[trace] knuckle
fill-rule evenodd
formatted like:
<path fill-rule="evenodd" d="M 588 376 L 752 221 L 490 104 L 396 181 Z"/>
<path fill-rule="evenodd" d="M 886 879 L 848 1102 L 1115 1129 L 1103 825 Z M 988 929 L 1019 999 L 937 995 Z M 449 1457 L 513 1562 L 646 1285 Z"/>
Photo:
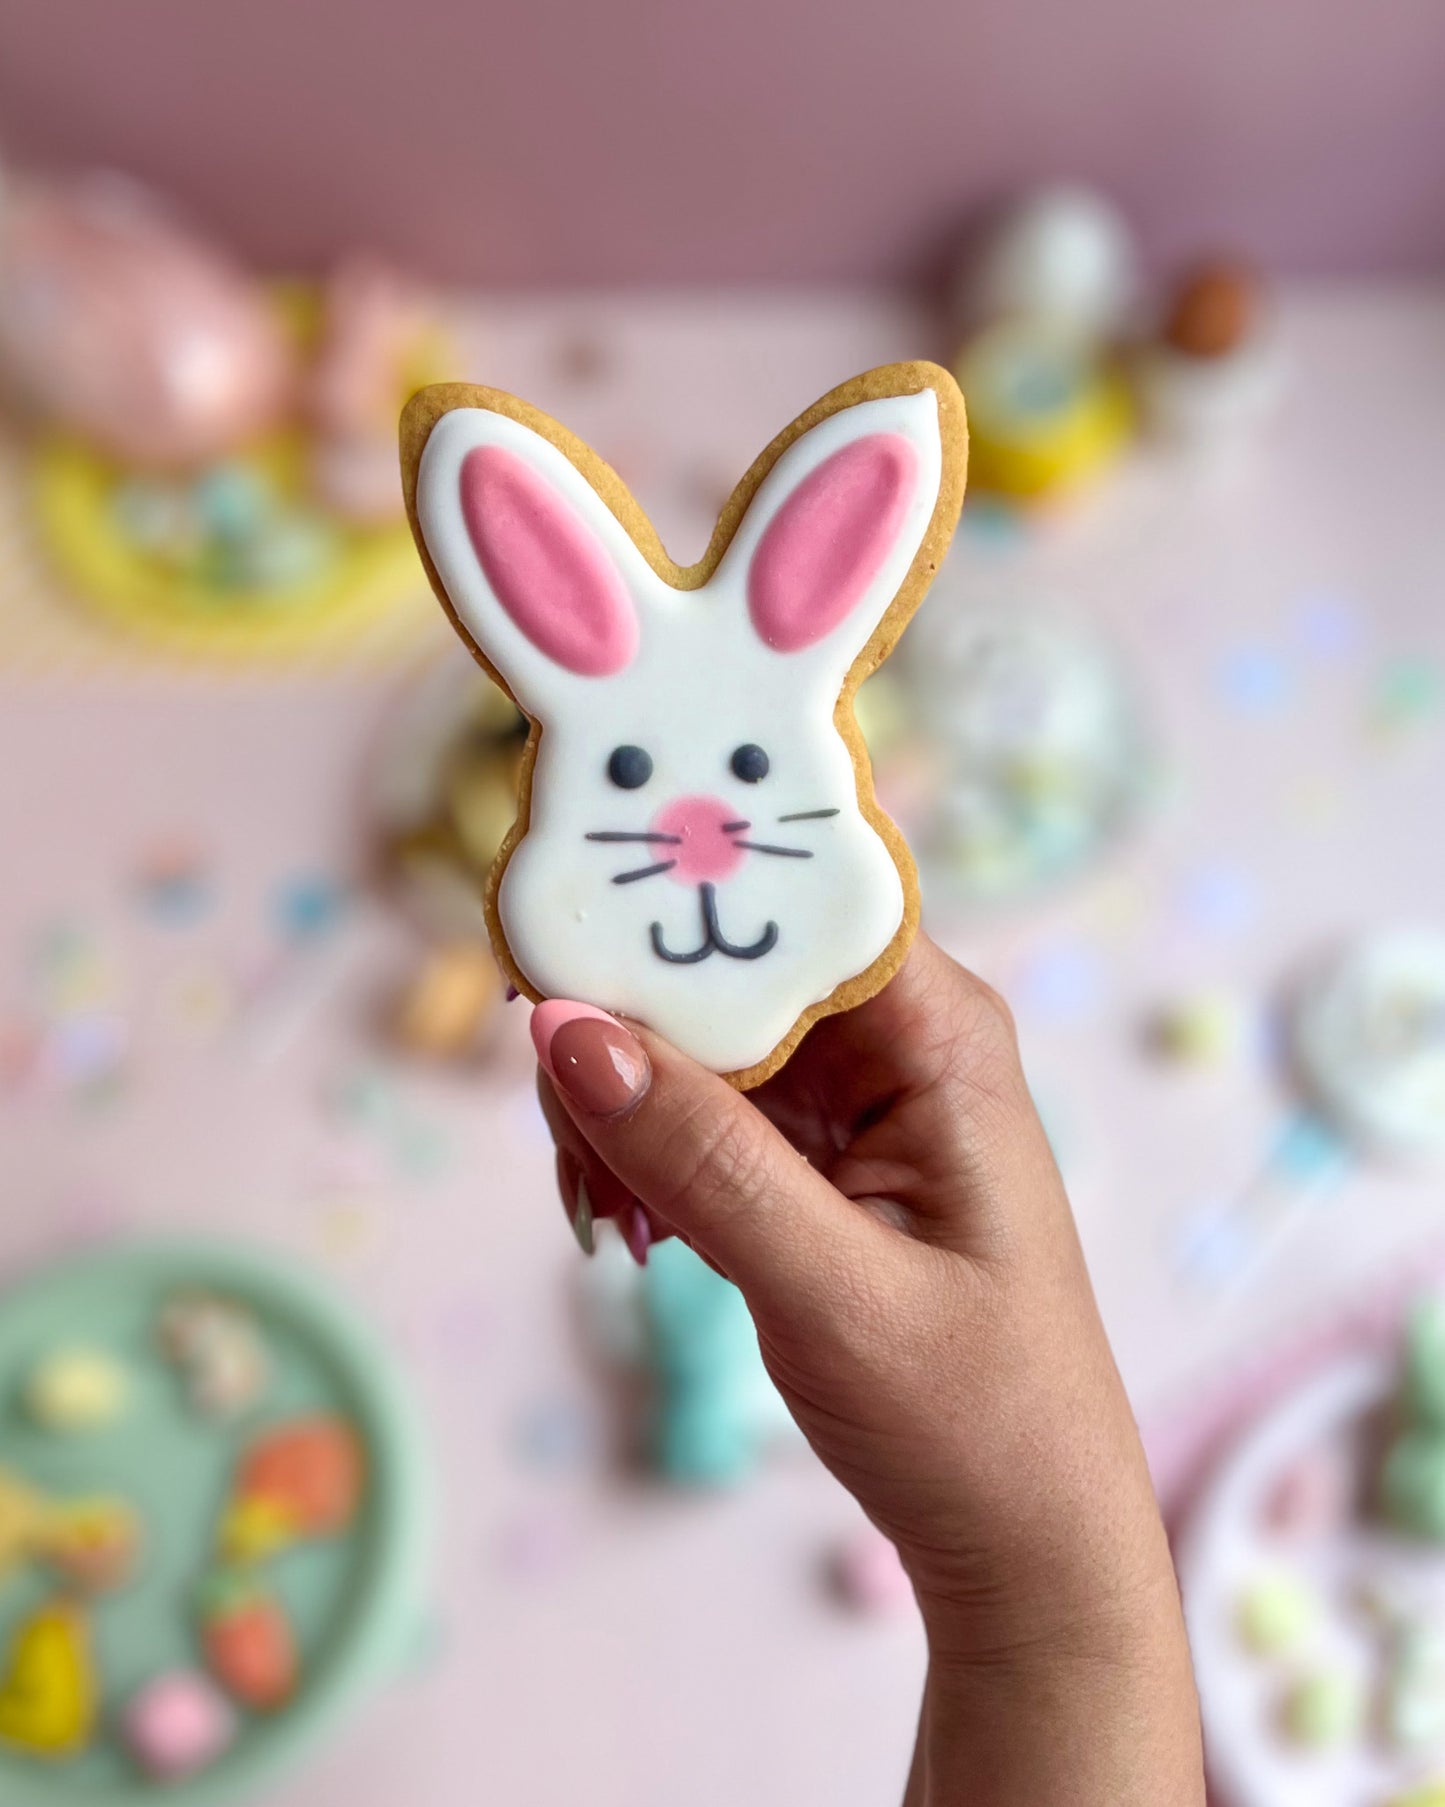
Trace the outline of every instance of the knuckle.
<path fill-rule="evenodd" d="M 663 1217 L 686 1222 L 701 1212 L 715 1222 L 748 1207 L 760 1190 L 760 1160 L 755 1140 L 734 1112 L 717 1111 L 712 1100 L 698 1100 L 670 1126 L 660 1148 L 659 1171 L 669 1176 L 663 1195 L 656 1200 L 656 1208 Z"/>
<path fill-rule="evenodd" d="M 1002 1106 L 1016 1104 L 1024 1085 L 1016 1027 L 1011 1009 L 1000 993 L 982 981 L 974 981 L 964 996 L 954 1020 L 948 1065 L 956 1082 L 977 1100 Z"/>
<path fill-rule="evenodd" d="M 1004 996 L 986 981 L 975 979 L 971 991 L 969 1015 L 971 1038 L 984 1049 L 1013 1055 L 1017 1049 L 1017 1028 L 1012 1010 Z"/>

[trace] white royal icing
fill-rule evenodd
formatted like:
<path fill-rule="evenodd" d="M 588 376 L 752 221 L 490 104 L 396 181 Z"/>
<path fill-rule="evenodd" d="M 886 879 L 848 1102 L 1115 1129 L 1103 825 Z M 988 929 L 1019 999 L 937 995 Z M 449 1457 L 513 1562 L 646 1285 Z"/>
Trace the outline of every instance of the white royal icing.
<path fill-rule="evenodd" d="M 417 510 L 427 548 L 462 624 L 543 730 L 537 748 L 528 831 L 512 853 L 497 897 L 502 928 L 518 968 L 543 996 L 582 1000 L 638 1018 L 716 1072 L 740 1071 L 767 1058 L 803 1012 L 865 969 L 887 949 L 902 921 L 905 895 L 894 859 L 860 810 L 852 754 L 834 725 L 833 711 L 846 675 L 904 581 L 932 518 L 943 474 L 936 395 L 924 391 L 868 401 L 834 414 L 792 443 L 765 478 L 711 580 L 701 590 L 679 592 L 655 574 L 620 523 L 567 458 L 547 440 L 510 418 L 478 407 L 453 410 L 436 422 L 419 465 Z M 601 677 L 562 668 L 523 632 L 486 577 L 460 502 L 463 462 L 478 447 L 502 447 L 526 461 L 600 544 L 637 612 L 636 652 L 624 669 Z M 856 606 L 813 645 L 783 654 L 763 643 L 749 616 L 747 576 L 761 537 L 785 501 L 820 463 L 861 438 L 900 434 L 914 448 L 913 476 L 892 539 Z M 715 886 L 712 901 L 721 938 L 734 947 L 754 946 L 775 923 L 775 940 L 759 958 L 736 958 L 718 949 L 688 965 L 670 962 L 655 952 L 653 924 L 667 949 L 687 951 L 706 943 L 700 886 L 666 872 L 618 885 L 617 875 L 667 858 L 670 845 L 596 841 L 589 834 L 645 832 L 669 801 L 698 794 L 716 798 L 751 828 L 738 839 L 799 850 L 808 858 L 752 850 Z M 609 759 L 619 746 L 641 747 L 652 758 L 652 777 L 639 789 L 622 789 L 609 778 Z M 770 771 L 759 783 L 744 783 L 729 769 L 733 750 L 750 743 L 767 751 Z M 825 809 L 838 813 L 786 823 L 779 818 Z"/>

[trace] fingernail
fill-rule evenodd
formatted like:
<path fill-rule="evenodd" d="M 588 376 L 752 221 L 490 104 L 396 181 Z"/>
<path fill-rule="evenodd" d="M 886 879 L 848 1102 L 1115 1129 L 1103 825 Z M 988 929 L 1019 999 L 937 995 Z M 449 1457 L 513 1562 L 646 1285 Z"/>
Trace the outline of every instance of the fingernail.
<path fill-rule="evenodd" d="M 629 1212 L 624 1214 L 621 1223 L 626 1244 L 636 1263 L 641 1267 L 646 1267 L 648 1252 L 653 1239 L 650 1221 L 643 1207 L 635 1203 Z"/>
<path fill-rule="evenodd" d="M 531 1030 L 539 1061 L 565 1096 L 587 1114 L 605 1118 L 620 1114 L 644 1095 L 652 1078 L 647 1055 L 638 1039 L 618 1021 L 594 1007 L 563 1000 L 549 1000 L 537 1006 L 531 1018 Z"/>
<path fill-rule="evenodd" d="M 585 1177 L 579 1176 L 571 1219 L 574 1235 L 584 1255 L 591 1257 L 595 1252 L 594 1222 L 590 1199 Z"/>
<path fill-rule="evenodd" d="M 559 1186 L 566 1216 L 580 1248 L 589 1257 L 595 1253 L 594 1214 L 590 1195 L 582 1168 L 573 1156 L 565 1150 L 558 1150 L 557 1162 Z"/>

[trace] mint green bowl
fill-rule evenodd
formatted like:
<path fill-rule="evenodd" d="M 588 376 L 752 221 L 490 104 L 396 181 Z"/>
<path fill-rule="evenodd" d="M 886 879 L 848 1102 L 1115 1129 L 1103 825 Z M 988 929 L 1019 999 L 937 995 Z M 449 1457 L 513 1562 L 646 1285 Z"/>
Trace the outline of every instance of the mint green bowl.
<path fill-rule="evenodd" d="M 137 1576 L 124 1588 L 98 1598 L 90 1612 L 102 1718 L 91 1748 L 71 1760 L 39 1759 L 0 1745 L 0 1802 L 6 1807 L 210 1807 L 256 1795 L 292 1767 L 372 1691 L 405 1665 L 424 1625 L 430 1488 L 415 1416 L 380 1342 L 319 1278 L 231 1245 L 170 1240 L 130 1243 L 50 1267 L 0 1293 L 0 1465 L 57 1494 L 118 1493 L 141 1513 L 145 1541 Z M 143 1778 L 116 1736 L 117 1717 L 132 1694 L 157 1673 L 178 1666 L 200 1669 L 195 1603 L 236 1459 L 254 1432 L 290 1415 L 332 1410 L 350 1420 L 366 1447 L 368 1479 L 362 1510 L 345 1535 L 289 1550 L 263 1570 L 285 1603 L 302 1654 L 301 1679 L 294 1701 L 274 1716 L 241 1715 L 238 1736 L 224 1756 L 192 1780 L 160 1784 Z M 179 1377 L 157 1350 L 155 1328 L 164 1300 L 183 1287 L 213 1290 L 252 1308 L 273 1361 L 273 1382 L 260 1406 L 234 1426 L 213 1425 L 188 1404 Z M 92 1435 L 60 1436 L 29 1423 L 20 1400 L 25 1378 L 40 1355 L 67 1344 L 97 1348 L 117 1355 L 132 1373 L 129 1404 L 120 1422 Z M 0 1661 L 20 1621 L 59 1591 L 51 1575 L 33 1568 L 0 1577 Z"/>

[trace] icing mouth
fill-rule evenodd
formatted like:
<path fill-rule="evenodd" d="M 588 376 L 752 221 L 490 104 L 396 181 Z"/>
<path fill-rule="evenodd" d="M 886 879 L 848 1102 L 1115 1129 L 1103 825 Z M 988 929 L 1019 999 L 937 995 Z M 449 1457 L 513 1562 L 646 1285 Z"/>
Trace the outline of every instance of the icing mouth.
<path fill-rule="evenodd" d="M 716 886 L 708 881 L 698 886 L 704 935 L 702 943 L 691 951 L 679 952 L 668 948 L 663 938 L 662 925 L 655 921 L 651 926 L 650 933 L 653 950 L 663 960 L 673 964 L 696 964 L 717 952 L 734 959 L 751 960 L 763 957 L 776 945 L 779 934 L 778 925 L 771 920 L 767 923 L 762 934 L 755 942 L 745 945 L 732 943 L 723 935 L 718 920 L 716 902 Z"/>

